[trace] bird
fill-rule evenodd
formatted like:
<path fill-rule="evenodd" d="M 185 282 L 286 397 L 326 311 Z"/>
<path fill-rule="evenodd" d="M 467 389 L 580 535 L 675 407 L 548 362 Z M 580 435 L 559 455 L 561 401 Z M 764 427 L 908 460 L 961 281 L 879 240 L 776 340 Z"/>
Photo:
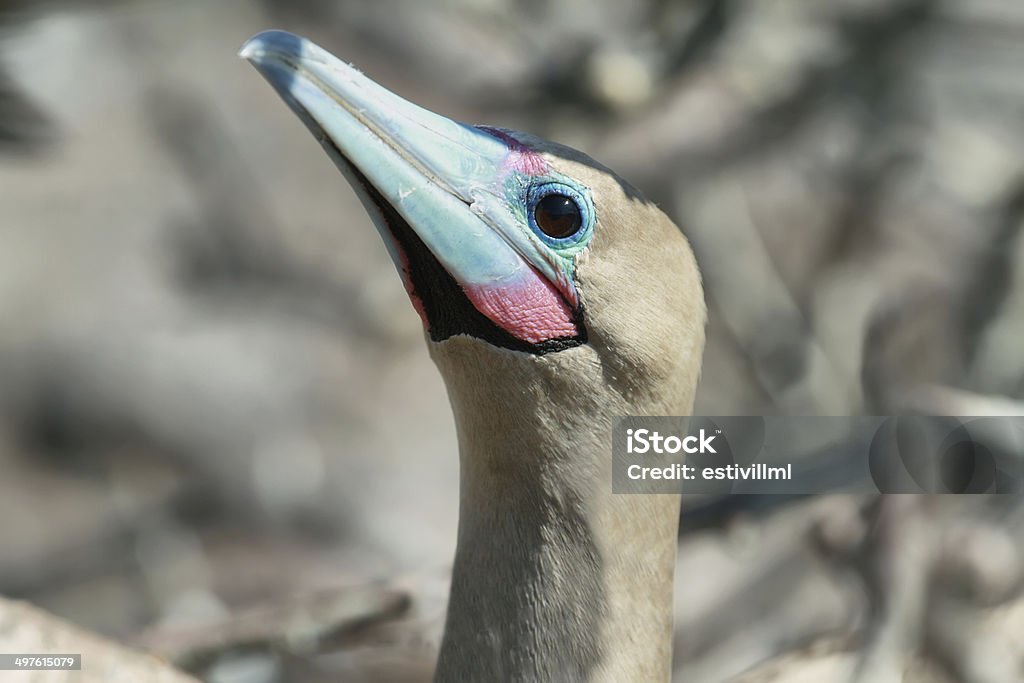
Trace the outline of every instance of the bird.
<path fill-rule="evenodd" d="M 429 353 L 444 379 L 454 417 L 459 449 L 459 521 L 448 608 L 435 674 L 435 681 L 657 681 L 671 678 L 672 600 L 680 494 L 625 495 L 612 492 L 612 430 L 617 416 L 687 415 L 692 411 L 704 347 L 706 310 L 699 269 L 686 236 L 665 213 L 614 172 L 576 150 L 525 133 L 458 122 L 406 101 L 307 39 L 277 29 L 253 36 L 240 51 L 299 117 L 354 188 L 381 235 L 423 326 Z"/>

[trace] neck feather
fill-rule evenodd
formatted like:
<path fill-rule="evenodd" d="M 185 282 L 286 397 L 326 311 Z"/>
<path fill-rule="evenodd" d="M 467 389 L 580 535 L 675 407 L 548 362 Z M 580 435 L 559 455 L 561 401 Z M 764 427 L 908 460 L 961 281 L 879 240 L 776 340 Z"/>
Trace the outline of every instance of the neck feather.
<path fill-rule="evenodd" d="M 447 621 L 436 676 L 437 681 L 666 681 L 670 677 L 672 602 L 679 496 L 617 495 L 611 493 L 611 429 L 614 416 L 630 414 L 680 414 L 692 406 L 692 383 L 671 383 L 687 390 L 666 395 L 649 395 L 643 405 L 608 386 L 597 354 L 588 346 L 535 358 L 494 349 L 470 339 L 455 338 L 434 349 L 434 357 L 446 380 L 455 415 L 460 445 L 460 522 Z"/>

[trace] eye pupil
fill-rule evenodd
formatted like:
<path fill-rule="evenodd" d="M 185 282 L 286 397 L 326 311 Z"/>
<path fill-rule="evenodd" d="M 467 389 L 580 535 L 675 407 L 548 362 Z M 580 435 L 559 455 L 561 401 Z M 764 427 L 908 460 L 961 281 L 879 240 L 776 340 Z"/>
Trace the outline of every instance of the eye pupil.
<path fill-rule="evenodd" d="M 563 238 L 568 237 L 578 232 L 582 224 L 582 218 L 579 208 L 574 199 L 568 196 L 560 194 L 549 194 L 541 199 L 536 205 L 534 212 L 534 217 L 537 225 L 544 234 L 554 238 Z"/>

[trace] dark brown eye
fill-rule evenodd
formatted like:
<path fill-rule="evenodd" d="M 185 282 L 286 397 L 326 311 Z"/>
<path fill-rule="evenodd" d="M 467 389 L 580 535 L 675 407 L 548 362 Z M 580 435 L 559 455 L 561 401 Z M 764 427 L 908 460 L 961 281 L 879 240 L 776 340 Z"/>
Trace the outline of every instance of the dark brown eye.
<path fill-rule="evenodd" d="M 560 194 L 549 194 L 538 201 L 534 210 L 534 218 L 537 226 L 544 234 L 557 239 L 570 237 L 580 230 L 583 222 L 579 207 L 574 199 L 568 196 Z"/>

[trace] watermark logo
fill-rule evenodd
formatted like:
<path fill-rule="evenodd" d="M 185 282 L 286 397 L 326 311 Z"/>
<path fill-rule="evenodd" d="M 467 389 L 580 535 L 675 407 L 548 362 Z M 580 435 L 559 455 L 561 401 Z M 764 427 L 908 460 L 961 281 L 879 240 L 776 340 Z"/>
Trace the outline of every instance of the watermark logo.
<path fill-rule="evenodd" d="M 957 418 L 928 416 L 794 417 L 762 416 L 730 417 L 628 417 L 620 419 L 613 428 L 613 492 L 621 493 L 780 494 L 800 495 L 836 492 L 989 494 L 1024 493 L 1024 417 Z"/>
<path fill-rule="evenodd" d="M 715 434 L 707 435 L 704 429 L 700 429 L 698 434 L 680 436 L 673 434 L 664 437 L 659 431 L 642 428 L 638 429 L 626 428 L 627 451 L 632 454 L 645 454 L 649 453 L 664 454 L 676 454 L 681 452 L 689 454 L 702 453 L 717 453 L 712 444 Z"/>

